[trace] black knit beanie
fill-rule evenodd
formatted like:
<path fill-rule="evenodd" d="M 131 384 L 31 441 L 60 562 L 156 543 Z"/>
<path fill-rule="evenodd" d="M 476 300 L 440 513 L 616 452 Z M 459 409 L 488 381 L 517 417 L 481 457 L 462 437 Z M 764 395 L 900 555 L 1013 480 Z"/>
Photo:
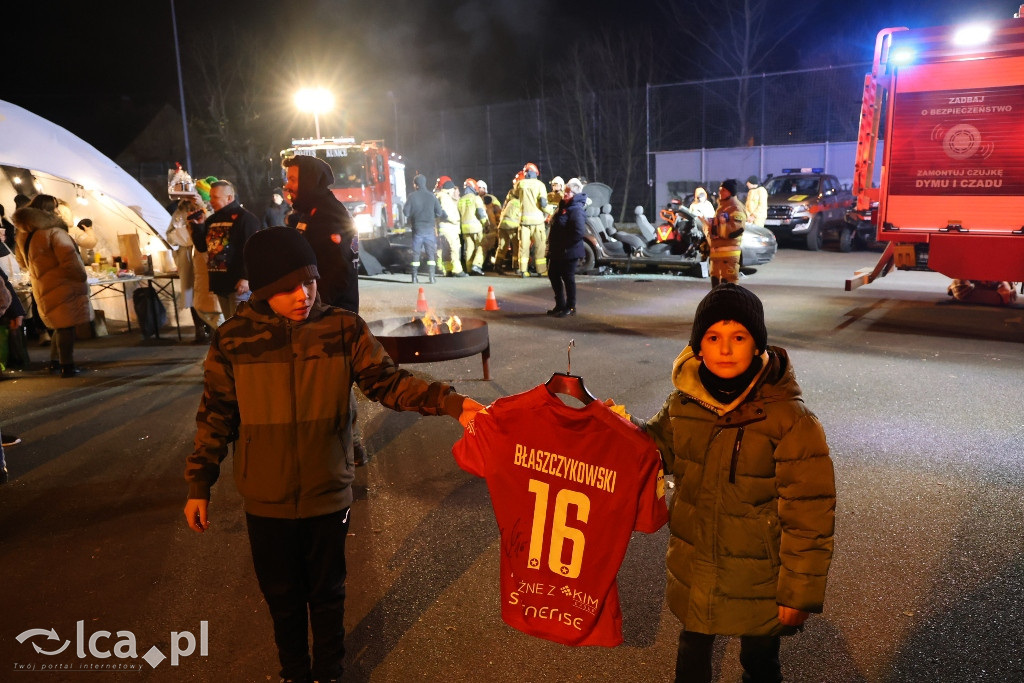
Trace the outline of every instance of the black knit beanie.
<path fill-rule="evenodd" d="M 244 249 L 244 259 L 253 300 L 264 300 L 278 293 L 290 291 L 302 283 L 319 277 L 315 254 L 307 239 L 295 228 L 279 226 L 260 230 L 247 240 Z"/>
<path fill-rule="evenodd" d="M 721 187 L 729 191 L 730 195 L 736 196 L 738 184 L 736 179 L 728 179 L 721 182 L 720 187 Z"/>
<path fill-rule="evenodd" d="M 689 344 L 695 353 L 699 353 L 702 339 L 709 327 L 720 321 L 728 320 L 740 323 L 750 332 L 759 352 L 765 352 L 767 345 L 767 333 L 762 302 L 750 291 L 732 283 L 722 283 L 710 291 L 699 304 L 696 311 Z"/>

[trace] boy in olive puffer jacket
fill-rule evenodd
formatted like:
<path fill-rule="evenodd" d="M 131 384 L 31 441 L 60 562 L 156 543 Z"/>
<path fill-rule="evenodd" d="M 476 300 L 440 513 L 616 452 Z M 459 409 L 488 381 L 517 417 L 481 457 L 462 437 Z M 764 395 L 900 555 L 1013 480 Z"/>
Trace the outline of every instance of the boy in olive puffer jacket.
<path fill-rule="evenodd" d="M 205 364 L 205 388 L 198 413 L 194 452 L 188 458 L 184 476 L 190 487 L 184 512 L 189 526 L 200 533 L 209 528 L 208 510 L 211 486 L 215 483 L 229 443 L 234 442 L 233 469 L 237 489 L 243 497 L 254 568 L 272 617 L 284 681 L 331 681 L 342 676 L 344 652 L 345 548 L 354 474 L 350 385 L 356 383 L 367 397 L 395 410 L 414 410 L 423 414 L 470 418 L 481 405 L 441 383 L 428 383 L 397 367 L 359 316 L 344 309 L 323 305 L 317 296 L 317 260 L 307 240 L 294 228 L 272 227 L 256 233 L 247 241 L 244 254 L 253 299 L 216 330 Z M 307 641 L 307 628 L 313 633 L 312 662 Z"/>
<path fill-rule="evenodd" d="M 670 504 L 670 538 L 667 556 L 667 602 L 682 624 L 677 657 L 676 682 L 710 682 L 712 644 L 716 635 L 741 637 L 740 657 L 746 681 L 781 681 L 780 636 L 794 633 L 811 613 L 821 612 L 833 548 L 835 489 L 833 465 L 821 424 L 804 403 L 786 350 L 768 345 L 762 303 L 751 291 L 727 282 L 714 288 L 697 307 L 689 344 L 674 362 L 672 377 L 675 388 L 658 414 L 642 425 L 658 444 L 667 472 L 675 476 L 676 488 Z"/>

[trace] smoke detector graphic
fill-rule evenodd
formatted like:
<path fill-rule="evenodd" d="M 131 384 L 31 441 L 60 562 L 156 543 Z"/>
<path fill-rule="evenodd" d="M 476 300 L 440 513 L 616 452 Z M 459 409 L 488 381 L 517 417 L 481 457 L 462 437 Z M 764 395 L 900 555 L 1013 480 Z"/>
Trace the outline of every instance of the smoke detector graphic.
<path fill-rule="evenodd" d="M 931 137 L 933 141 L 941 141 L 943 149 L 948 157 L 958 160 L 965 160 L 977 154 L 983 159 L 989 158 L 994 151 L 995 145 L 990 142 L 983 142 L 980 131 L 973 125 L 962 123 L 947 129 L 941 126 L 934 126 Z"/>

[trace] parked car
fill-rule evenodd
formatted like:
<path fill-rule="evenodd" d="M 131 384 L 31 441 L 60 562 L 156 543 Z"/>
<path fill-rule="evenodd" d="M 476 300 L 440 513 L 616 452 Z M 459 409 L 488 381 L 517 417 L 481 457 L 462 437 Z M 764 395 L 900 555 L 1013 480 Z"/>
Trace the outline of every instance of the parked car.
<path fill-rule="evenodd" d="M 769 178 L 764 184 L 768 197 L 768 208 L 765 226 L 772 231 L 780 244 L 795 243 L 802 245 L 813 251 L 821 249 L 826 232 L 844 223 L 847 211 L 853 207 L 854 201 L 850 191 L 842 187 L 836 176 L 823 173 L 823 169 L 816 168 L 783 169 L 783 174 Z"/>

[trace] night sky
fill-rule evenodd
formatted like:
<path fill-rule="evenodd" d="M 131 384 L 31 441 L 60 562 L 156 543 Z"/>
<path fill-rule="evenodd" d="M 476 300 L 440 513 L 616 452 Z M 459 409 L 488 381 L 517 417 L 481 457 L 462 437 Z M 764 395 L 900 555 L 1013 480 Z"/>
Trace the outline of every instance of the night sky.
<path fill-rule="evenodd" d="M 182 48 L 210 40 L 229 44 L 240 32 L 253 37 L 281 63 L 279 90 L 283 95 L 303 85 L 325 83 L 344 97 L 395 98 L 405 106 L 461 106 L 535 96 L 560 77 L 564 58 L 574 42 L 605 30 L 625 41 L 638 41 L 656 51 L 656 82 L 690 80 L 713 75 L 681 71 L 678 51 L 694 50 L 678 40 L 663 1 L 590 0 L 576 3 L 530 0 L 386 0 L 351 2 L 334 0 L 224 1 L 175 0 Z M 115 156 L 166 103 L 177 107 L 178 95 L 170 0 L 147 0 L 135 3 L 8 3 L 4 11 L 4 51 L 17 56 L 5 69 L 0 96 L 72 131 L 110 156 Z M 886 26 L 916 27 L 961 22 L 976 18 L 1011 18 L 1019 3 L 989 0 L 967 3 L 957 0 L 878 2 L 866 12 L 863 3 L 805 2 L 812 7 L 797 36 L 768 70 L 794 69 L 815 59 L 843 63 L 871 60 L 875 32 Z M 188 54 L 184 54 L 186 90 L 192 77 Z M 784 13 L 793 3 L 769 0 Z"/>

